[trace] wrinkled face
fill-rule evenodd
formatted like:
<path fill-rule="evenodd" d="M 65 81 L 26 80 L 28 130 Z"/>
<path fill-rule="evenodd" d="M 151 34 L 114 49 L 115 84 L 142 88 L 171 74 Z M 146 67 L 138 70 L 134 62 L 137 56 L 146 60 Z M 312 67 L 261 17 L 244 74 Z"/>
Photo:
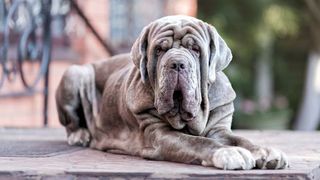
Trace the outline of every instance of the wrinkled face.
<path fill-rule="evenodd" d="M 135 64 L 139 67 L 143 81 L 150 84 L 154 91 L 154 106 L 160 116 L 162 116 L 174 129 L 182 129 L 186 127 L 193 134 L 199 134 L 204 130 L 208 117 L 208 87 L 210 76 L 210 70 L 209 66 L 212 66 L 213 71 L 211 79 L 215 78 L 215 67 L 218 63 L 212 62 L 216 53 L 219 47 L 213 47 L 214 42 L 212 34 L 214 34 L 208 25 L 197 19 L 185 16 L 170 16 L 158 20 L 148 26 L 142 34 L 139 41 L 138 39 L 132 50 L 132 55 L 137 57 L 135 46 L 140 46 L 139 53 L 143 55 Z"/>
<path fill-rule="evenodd" d="M 166 29 L 167 34 L 154 39 L 154 43 L 155 47 L 149 50 L 151 55 L 154 60 L 148 64 L 148 74 L 153 74 L 152 81 L 154 82 L 155 96 L 154 105 L 160 115 L 163 115 L 173 128 L 178 129 L 184 128 L 190 121 L 194 121 L 200 110 L 201 98 L 201 89 L 200 84 L 201 80 L 200 73 L 200 47 L 196 41 L 193 34 L 188 33 L 188 29 L 190 26 L 178 23 L 170 29 Z"/>

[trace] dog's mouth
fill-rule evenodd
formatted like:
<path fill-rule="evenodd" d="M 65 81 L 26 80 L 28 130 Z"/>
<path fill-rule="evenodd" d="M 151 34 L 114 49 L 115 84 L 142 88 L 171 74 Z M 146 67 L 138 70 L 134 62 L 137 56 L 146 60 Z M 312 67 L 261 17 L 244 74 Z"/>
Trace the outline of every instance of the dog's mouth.
<path fill-rule="evenodd" d="M 172 108 L 167 112 L 169 118 L 170 117 L 181 116 L 181 120 L 188 121 L 190 121 L 194 119 L 196 115 L 183 109 L 183 104 L 182 106 L 183 100 L 183 95 L 181 90 L 177 90 L 175 91 L 174 91 L 172 99 L 173 99 L 173 103 L 174 103 Z"/>
<path fill-rule="evenodd" d="M 164 111 L 159 115 L 163 115 L 173 128 L 178 129 L 183 129 L 187 124 L 187 123 L 192 121 L 195 119 L 196 115 L 197 114 L 186 111 L 183 107 L 183 103 L 184 101 L 183 96 L 183 92 L 180 90 L 175 90 L 172 95 L 172 103 L 171 108 L 169 104 L 167 104 L 166 109 L 167 107 L 166 111 Z"/>

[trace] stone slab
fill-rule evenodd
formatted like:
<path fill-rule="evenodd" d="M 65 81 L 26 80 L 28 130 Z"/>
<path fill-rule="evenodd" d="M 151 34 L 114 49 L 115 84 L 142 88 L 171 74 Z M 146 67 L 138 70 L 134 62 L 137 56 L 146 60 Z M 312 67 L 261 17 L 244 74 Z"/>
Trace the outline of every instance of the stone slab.
<path fill-rule="evenodd" d="M 23 155 L 18 156 L 1 154 L 0 161 L 0 179 L 37 179 L 41 178 L 66 179 L 85 179 L 89 178 L 93 179 L 108 178 L 133 179 L 160 179 L 164 178 L 187 179 L 209 179 L 216 178 L 220 179 L 224 178 L 231 179 L 320 179 L 320 132 L 304 132 L 282 131 L 235 131 L 235 133 L 246 137 L 259 144 L 271 146 L 281 149 L 287 154 L 290 162 L 290 168 L 282 170 L 256 170 L 242 171 L 244 170 L 231 171 L 219 170 L 214 168 L 160 161 L 152 161 L 130 156 L 113 154 L 98 151 L 85 148 L 74 151 L 63 150 L 49 156 L 37 155 L 33 156 Z M 23 141 L 28 142 L 32 141 L 39 142 L 47 142 L 49 146 L 54 146 L 54 142 L 60 142 L 65 140 L 65 134 L 63 129 L 0 129 L 0 141 Z M 0 144 L 1 147 L 9 144 Z"/>

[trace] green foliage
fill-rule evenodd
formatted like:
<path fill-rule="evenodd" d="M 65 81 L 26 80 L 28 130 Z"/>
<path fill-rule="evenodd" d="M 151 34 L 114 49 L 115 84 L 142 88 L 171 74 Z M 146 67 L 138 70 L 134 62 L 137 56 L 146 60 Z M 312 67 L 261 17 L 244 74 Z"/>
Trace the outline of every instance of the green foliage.
<path fill-rule="evenodd" d="M 292 36 L 296 35 L 299 29 L 299 18 L 292 8 L 291 8 L 287 6 L 282 6 L 277 4 L 273 4 L 266 8 L 263 15 L 263 20 L 262 22 L 274 32 L 272 33 L 282 36 Z"/>
<path fill-rule="evenodd" d="M 199 10 L 198 17 L 212 24 L 213 24 L 232 50 L 234 56 L 233 61 L 226 71 L 237 94 L 240 99 L 254 99 L 255 62 L 266 45 L 272 43 L 272 58 L 275 95 L 282 95 L 286 97 L 289 103 L 289 109 L 296 112 L 302 96 L 302 92 L 305 68 L 309 48 L 310 35 L 305 15 L 306 7 L 304 1 L 282 0 L 281 1 L 273 0 L 198 0 L 198 4 Z"/>
<path fill-rule="evenodd" d="M 270 111 L 266 112 L 256 112 L 252 114 L 248 114 L 241 112 L 236 113 L 234 119 L 236 120 L 234 120 L 232 125 L 238 128 L 245 129 L 275 129 L 280 130 L 287 129 L 289 125 L 289 118 L 291 114 L 290 110 L 286 109 L 271 109 Z"/>

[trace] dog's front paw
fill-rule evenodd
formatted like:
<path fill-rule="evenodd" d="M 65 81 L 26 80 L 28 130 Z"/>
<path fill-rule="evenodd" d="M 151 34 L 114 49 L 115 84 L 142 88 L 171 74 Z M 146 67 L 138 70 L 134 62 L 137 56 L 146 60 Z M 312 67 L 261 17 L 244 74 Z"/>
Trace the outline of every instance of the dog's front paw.
<path fill-rule="evenodd" d="M 262 169 L 282 169 L 288 167 L 288 160 L 285 154 L 281 151 L 277 149 L 271 148 L 266 148 L 260 147 L 260 148 L 254 151 L 253 154 L 254 157 L 256 161 L 256 167 Z"/>
<path fill-rule="evenodd" d="M 91 138 L 90 134 L 88 130 L 83 128 L 81 128 L 75 131 L 70 133 L 68 137 L 68 144 L 70 145 L 74 145 L 83 146 L 85 147 L 90 146 L 89 145 Z"/>
<path fill-rule="evenodd" d="M 251 153 L 247 150 L 243 148 L 239 147 L 228 147 L 224 148 L 221 148 L 214 152 L 213 156 L 207 161 L 202 161 L 202 165 L 207 166 L 213 166 L 221 169 L 230 170 L 242 169 L 245 170 L 252 169 L 255 165 L 255 160 Z"/>

